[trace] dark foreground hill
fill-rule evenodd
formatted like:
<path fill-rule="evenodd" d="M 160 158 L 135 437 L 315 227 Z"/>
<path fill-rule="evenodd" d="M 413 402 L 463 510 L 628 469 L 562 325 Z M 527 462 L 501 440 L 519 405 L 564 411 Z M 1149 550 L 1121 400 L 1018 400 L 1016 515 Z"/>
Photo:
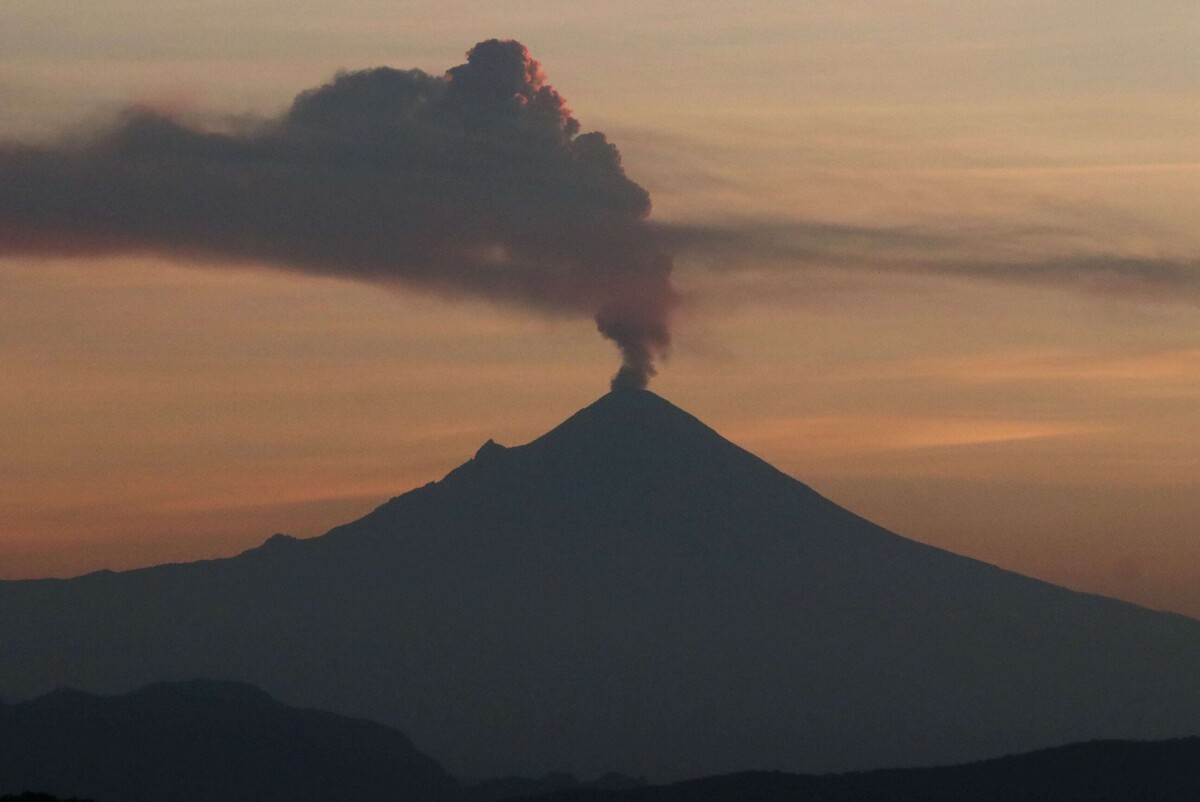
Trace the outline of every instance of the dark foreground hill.
<path fill-rule="evenodd" d="M 113 693 L 157 681 L 209 675 L 251 682 L 292 703 L 378 720 L 396 726 L 463 780 L 564 771 L 589 778 L 611 771 L 661 781 L 749 770 L 820 772 L 956 763 L 1092 739 L 1158 739 L 1200 735 L 1200 622 L 1057 587 L 899 537 L 848 512 L 728 441 L 651 392 L 611 392 L 536 441 L 512 449 L 489 443 L 461 468 L 321 537 L 302 541 L 280 536 L 236 558 L 65 580 L 0 583 L 0 695 L 26 699 L 62 684 Z"/>
<path fill-rule="evenodd" d="M 707 778 L 663 786 L 621 790 L 574 790 L 524 797 L 510 802 L 749 802 L 988 802 L 1193 802 L 1200 799 L 1200 737 L 1158 742 L 1107 741 L 1078 744 L 958 766 L 888 770 L 825 776 L 797 775 L 774 772 L 754 772 Z"/>
<path fill-rule="evenodd" d="M 382 725 L 323 712 L 287 707 L 251 686 L 236 683 L 196 681 L 149 686 L 126 696 L 104 697 L 63 689 L 30 702 L 0 706 L 0 794 L 16 794 L 27 790 L 113 802 L 359 802 L 367 801 L 449 802 L 459 796 L 457 784 L 436 762 L 417 751 L 402 733 Z"/>
<path fill-rule="evenodd" d="M 611 777 L 583 785 L 566 775 L 549 775 L 541 780 L 497 780 L 462 790 L 456 802 L 759 802 L 1016 802 L 1194 802 L 1200 798 L 1200 737 L 1156 742 L 1103 741 L 1072 745 L 963 765 L 932 768 L 899 769 L 821 776 L 765 772 L 748 772 L 700 779 L 662 786 L 644 786 L 629 778 Z M 0 797 L 0 802 L 59 802 L 58 798 L 39 793 L 27 793 Z M 230 786 L 213 800 L 258 799 L 252 789 Z M 158 802 L 173 802 L 193 796 L 172 793 L 165 785 Z M 425 798 L 403 787 L 391 798 L 413 801 Z M 365 798 L 342 792 L 331 798 L 344 802 Z M 524 786 L 525 794 L 505 793 Z M 109 796 L 110 802 L 128 797 Z M 62 802 L 86 802 L 73 798 Z"/>

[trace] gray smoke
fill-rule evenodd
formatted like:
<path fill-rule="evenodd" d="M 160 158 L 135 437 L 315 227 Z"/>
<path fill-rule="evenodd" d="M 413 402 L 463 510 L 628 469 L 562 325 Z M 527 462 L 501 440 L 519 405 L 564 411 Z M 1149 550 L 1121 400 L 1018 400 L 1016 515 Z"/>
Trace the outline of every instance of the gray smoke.
<path fill-rule="evenodd" d="M 593 316 L 601 333 L 619 346 L 623 359 L 614 387 L 645 386 L 669 345 L 669 318 L 679 299 L 671 281 L 671 260 L 645 221 L 651 209 L 648 193 L 624 174 L 618 150 L 600 132 L 580 133 L 580 125 L 524 46 L 516 41 L 487 40 L 470 49 L 466 62 L 442 76 L 385 68 L 339 74 L 330 84 L 301 93 L 283 116 L 242 132 L 212 131 L 152 109 L 130 108 L 114 124 L 82 141 L 57 145 L 0 144 L 0 254 L 75 255 L 128 251 L 249 262 L 314 273 L 411 286 L 514 303 L 550 312 Z"/>

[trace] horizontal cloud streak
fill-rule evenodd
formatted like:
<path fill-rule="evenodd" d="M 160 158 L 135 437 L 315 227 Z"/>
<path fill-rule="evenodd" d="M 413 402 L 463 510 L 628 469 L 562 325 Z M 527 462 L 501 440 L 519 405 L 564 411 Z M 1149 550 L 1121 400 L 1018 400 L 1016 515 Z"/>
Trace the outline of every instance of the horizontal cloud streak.
<path fill-rule="evenodd" d="M 856 272 L 926 275 L 1062 287 L 1092 293 L 1131 296 L 1143 299 L 1200 304 L 1200 258 L 1144 256 L 1097 250 L 1068 250 L 1054 240 L 1070 240 L 1079 233 L 1052 226 L 875 227 L 806 221 L 764 223 L 702 224 L 657 224 L 658 237 L 682 258 L 717 275 L 752 269 L 784 273 L 819 267 Z M 778 288 L 772 282 L 763 287 L 764 297 L 775 297 Z"/>

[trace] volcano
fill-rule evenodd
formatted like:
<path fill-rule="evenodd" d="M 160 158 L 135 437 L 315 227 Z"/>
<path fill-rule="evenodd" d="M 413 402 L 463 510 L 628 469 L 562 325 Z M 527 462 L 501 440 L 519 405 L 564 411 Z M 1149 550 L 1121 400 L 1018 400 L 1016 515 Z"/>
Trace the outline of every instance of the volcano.
<path fill-rule="evenodd" d="M 732 443 L 650 391 L 614 390 L 531 443 L 509 449 L 490 441 L 445 478 L 397 497 L 358 520 L 306 541 L 279 535 L 233 558 L 74 578 L 0 583 L 0 695 L 26 699 L 62 685 L 115 694 L 155 681 L 210 677 L 254 683 L 285 702 L 387 722 L 462 779 L 568 771 L 584 777 L 610 771 L 662 781 L 757 769 L 812 772 L 955 763 L 1093 738 L 1156 739 L 1200 734 L 1200 621 L 1068 590 L 900 537 L 849 512 Z"/>

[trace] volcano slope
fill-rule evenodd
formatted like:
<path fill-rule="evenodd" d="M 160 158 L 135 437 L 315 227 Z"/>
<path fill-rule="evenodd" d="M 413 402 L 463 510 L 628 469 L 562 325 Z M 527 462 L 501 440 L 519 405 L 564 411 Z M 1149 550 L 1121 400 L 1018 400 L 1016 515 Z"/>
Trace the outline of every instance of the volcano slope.
<path fill-rule="evenodd" d="M 610 393 L 530 444 L 508 449 L 490 442 L 445 478 L 395 498 L 363 518 L 307 541 L 278 536 L 234 558 L 75 578 L 0 583 L 0 696 L 25 699 L 63 685 L 112 694 L 157 681 L 209 676 L 255 683 L 283 701 L 393 724 L 461 779 L 567 771 L 583 776 L 612 771 L 662 781 L 757 769 L 816 772 L 961 762 L 1069 742 L 1103 738 L 1157 739 L 1200 734 L 1200 622 L 1054 586 L 896 536 L 847 511 L 728 441 L 652 392 L 622 390 Z"/>

